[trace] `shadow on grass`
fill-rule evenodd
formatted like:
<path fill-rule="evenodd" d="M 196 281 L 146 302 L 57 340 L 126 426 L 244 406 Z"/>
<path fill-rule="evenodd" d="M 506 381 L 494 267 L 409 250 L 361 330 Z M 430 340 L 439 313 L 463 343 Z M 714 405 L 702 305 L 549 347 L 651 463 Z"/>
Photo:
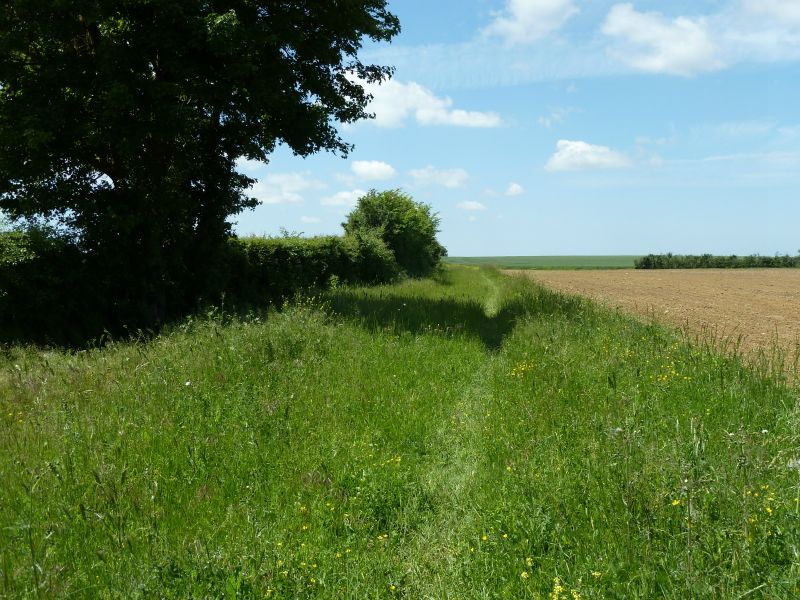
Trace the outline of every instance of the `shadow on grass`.
<path fill-rule="evenodd" d="M 521 319 L 559 315 L 569 317 L 585 314 L 586 304 L 579 299 L 556 294 L 543 289 L 529 288 L 511 295 L 501 303 L 496 313 L 487 315 L 484 305 L 476 300 L 445 298 L 433 298 L 405 295 L 387 288 L 379 291 L 373 290 L 345 289 L 329 291 L 326 295 L 334 314 L 358 321 L 371 331 L 384 331 L 407 332 L 416 334 L 429 333 L 449 335 L 466 335 L 479 339 L 488 351 L 496 351 L 501 347 L 506 336 L 511 333 Z"/>

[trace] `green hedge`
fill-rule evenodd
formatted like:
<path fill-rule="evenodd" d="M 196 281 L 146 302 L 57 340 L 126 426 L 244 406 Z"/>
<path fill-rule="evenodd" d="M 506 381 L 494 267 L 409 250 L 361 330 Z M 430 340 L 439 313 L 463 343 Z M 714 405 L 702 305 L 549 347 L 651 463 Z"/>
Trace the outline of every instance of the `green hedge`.
<path fill-rule="evenodd" d="M 269 238 L 250 237 L 230 240 L 231 257 L 225 262 L 231 267 L 225 289 L 226 297 L 247 303 L 276 302 L 294 294 L 299 290 L 310 288 L 327 287 L 331 281 L 372 284 L 389 282 L 397 277 L 399 268 L 393 254 L 378 237 L 369 235 L 340 236 Z"/>
<path fill-rule="evenodd" d="M 50 341 L 63 342 L 83 337 L 90 329 L 102 335 L 103 314 L 99 312 L 100 306 L 88 275 L 83 256 L 76 247 L 63 240 L 34 231 L 30 233 L 0 232 L 0 341 Z"/>
<path fill-rule="evenodd" d="M 120 297 L 119 289 L 106 285 L 115 275 L 98 272 L 97 264 L 70 242 L 40 233 L 0 232 L 0 342 L 31 342 L 61 345 L 81 345 L 107 333 L 117 336 L 143 329 L 156 329 L 162 324 L 149 317 L 145 301 L 132 290 Z M 388 282 L 396 278 L 400 271 L 393 253 L 379 237 L 368 232 L 348 236 L 248 238 L 229 240 L 215 260 L 183 287 L 185 294 L 170 294 L 164 312 L 168 318 L 179 318 L 205 305 L 216 304 L 224 296 L 227 309 L 244 310 L 282 301 L 304 289 L 325 287 L 334 281 L 371 284 Z M 180 286 L 179 282 L 166 282 L 170 287 Z"/>
<path fill-rule="evenodd" d="M 800 255 L 794 257 L 789 255 L 763 256 L 758 255 L 740 256 L 733 255 L 729 256 L 715 256 L 710 254 L 696 255 L 674 255 L 670 253 L 661 255 L 651 254 L 635 260 L 635 269 L 684 269 L 707 268 L 793 268 L 800 267 Z"/>

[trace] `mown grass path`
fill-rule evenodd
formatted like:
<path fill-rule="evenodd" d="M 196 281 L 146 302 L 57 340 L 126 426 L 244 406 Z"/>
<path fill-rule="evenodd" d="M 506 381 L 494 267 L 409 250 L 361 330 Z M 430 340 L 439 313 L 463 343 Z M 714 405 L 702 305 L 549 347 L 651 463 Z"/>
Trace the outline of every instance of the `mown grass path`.
<path fill-rule="evenodd" d="M 19 348 L 6 349 L 0 368 L 0 597 L 451 598 L 795 598 L 800 580 L 800 448 L 798 391 L 773 374 L 751 372 L 736 361 L 684 343 L 668 331 L 488 270 L 452 266 L 436 279 L 372 288 L 338 288 L 258 318 L 229 321 L 217 315 L 190 321 L 150 342 L 113 344 L 103 349 L 71 354 Z"/>

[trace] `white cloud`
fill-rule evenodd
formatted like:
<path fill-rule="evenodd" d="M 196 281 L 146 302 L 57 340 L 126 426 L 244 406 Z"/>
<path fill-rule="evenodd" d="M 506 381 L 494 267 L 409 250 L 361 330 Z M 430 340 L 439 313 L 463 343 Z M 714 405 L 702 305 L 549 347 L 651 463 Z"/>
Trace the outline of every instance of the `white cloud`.
<path fill-rule="evenodd" d="M 628 157 L 605 146 L 594 145 L 581 141 L 558 140 L 556 153 L 550 158 L 545 167 L 549 171 L 622 168 L 630 166 L 631 162 Z"/>
<path fill-rule="evenodd" d="M 549 114 L 545 115 L 539 117 L 538 121 L 540 125 L 548 129 L 555 125 L 563 123 L 569 114 L 575 111 L 575 109 L 567 107 L 558 107 L 551 110 Z"/>
<path fill-rule="evenodd" d="M 512 182 L 508 187 L 505 193 L 508 196 L 513 197 L 518 196 L 524 194 L 525 190 L 520 184 Z"/>
<path fill-rule="evenodd" d="M 360 198 L 367 194 L 367 191 L 356 189 L 351 191 L 342 191 L 330 196 L 324 197 L 320 200 L 322 205 L 333 206 L 355 207 Z"/>
<path fill-rule="evenodd" d="M 495 20 L 483 30 L 483 34 L 488 37 L 499 37 L 509 44 L 522 44 L 534 42 L 561 28 L 568 19 L 579 12 L 572 0 L 508 0 L 504 11 L 495 14 Z"/>
<path fill-rule="evenodd" d="M 411 170 L 410 174 L 416 183 L 423 185 L 438 185 L 449 188 L 454 188 L 461 187 L 467 180 L 469 176 L 466 170 L 460 168 L 446 169 L 436 169 L 430 165 L 424 168 Z"/>
<path fill-rule="evenodd" d="M 316 224 L 321 222 L 321 219 L 317 217 L 311 216 L 301 216 L 300 218 L 301 222 L 309 224 Z"/>
<path fill-rule="evenodd" d="M 800 3 L 795 0 L 743 0 L 742 7 L 745 12 L 755 16 L 764 17 L 771 19 L 782 25 L 795 26 L 800 25 Z"/>
<path fill-rule="evenodd" d="M 743 137 L 762 136 L 768 134 L 775 128 L 775 124 L 770 122 L 765 121 L 749 120 L 750 121 L 727 122 L 718 124 L 709 128 L 700 128 L 696 133 L 707 136 L 709 131 L 719 136 L 736 138 Z"/>
<path fill-rule="evenodd" d="M 264 168 L 266 164 L 258 160 L 254 160 L 241 157 L 236 162 L 236 166 L 237 170 L 247 175 L 254 176 L 254 174 Z"/>
<path fill-rule="evenodd" d="M 367 110 L 375 113 L 375 118 L 372 122 L 381 127 L 398 127 L 403 125 L 408 118 L 414 118 L 418 124 L 425 126 L 451 126 L 481 128 L 497 127 L 502 125 L 502 119 L 497 113 L 491 112 L 468 111 L 452 108 L 453 100 L 448 97 L 439 97 L 426 88 L 414 82 L 404 83 L 393 80 L 389 80 L 381 85 L 373 84 L 364 84 L 365 89 L 374 97 Z"/>
<path fill-rule="evenodd" d="M 712 38 L 706 19 L 681 16 L 671 20 L 656 12 L 637 12 L 631 3 L 613 5 L 602 27 L 603 33 L 619 41 L 619 46 L 611 53 L 619 60 L 640 71 L 688 76 L 700 73 L 718 70 L 725 66 L 719 57 L 719 48 Z"/>
<path fill-rule="evenodd" d="M 457 205 L 460 209 L 468 211 L 479 211 L 486 210 L 486 206 L 479 202 L 475 201 L 463 201 Z"/>
<path fill-rule="evenodd" d="M 378 161 L 355 161 L 351 166 L 352 171 L 360 180 L 384 180 L 393 178 L 396 174 L 395 169 L 390 165 L 384 162 Z"/>
<path fill-rule="evenodd" d="M 270 174 L 261 179 L 250 188 L 250 194 L 262 204 L 279 204 L 283 203 L 302 204 L 304 200 L 302 193 L 307 191 L 323 189 L 325 185 L 321 182 L 315 180 L 307 173 Z"/>

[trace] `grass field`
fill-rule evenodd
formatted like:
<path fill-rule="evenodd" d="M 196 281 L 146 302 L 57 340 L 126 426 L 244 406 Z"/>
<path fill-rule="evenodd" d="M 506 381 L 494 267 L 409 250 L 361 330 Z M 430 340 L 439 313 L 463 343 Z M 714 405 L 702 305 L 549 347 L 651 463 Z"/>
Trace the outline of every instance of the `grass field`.
<path fill-rule="evenodd" d="M 471 266 L 490 266 L 505 269 L 601 269 L 634 268 L 634 261 L 640 256 L 510 256 L 488 257 L 449 257 L 445 259 L 450 263 Z"/>
<path fill-rule="evenodd" d="M 800 438 L 798 392 L 777 377 L 684 342 L 668 331 L 486 269 L 450 267 L 440 278 L 375 288 L 340 288 L 260 317 L 231 321 L 216 314 L 193 320 L 149 342 L 119 344 L 76 354 L 9 348 L 0 359 L 0 592 L 3 597 L 446 598 L 536 598 L 559 600 L 614 598 L 791 598 L 800 593 Z"/>

